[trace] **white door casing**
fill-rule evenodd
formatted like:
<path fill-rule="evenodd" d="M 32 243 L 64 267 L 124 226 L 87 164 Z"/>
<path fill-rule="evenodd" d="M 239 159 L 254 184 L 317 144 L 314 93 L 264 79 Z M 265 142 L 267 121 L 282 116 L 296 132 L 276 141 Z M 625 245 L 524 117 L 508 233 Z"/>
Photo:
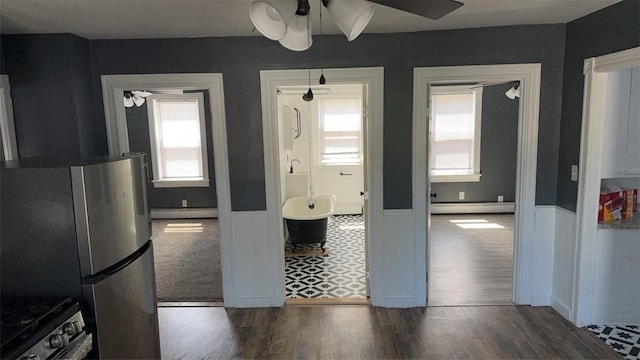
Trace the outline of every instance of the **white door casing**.
<path fill-rule="evenodd" d="M 340 83 L 348 84 L 361 83 L 365 84 L 371 97 L 371 105 L 368 110 L 368 123 L 365 127 L 367 132 L 365 136 L 367 153 L 365 157 L 367 171 L 365 188 L 369 191 L 365 223 L 369 228 L 370 237 L 366 255 L 370 260 L 370 285 L 371 301 L 373 305 L 383 305 L 385 294 L 383 280 L 384 264 L 375 261 L 380 244 L 384 240 L 382 236 L 383 212 L 382 159 L 383 100 L 383 68 L 375 67 L 371 68 L 324 69 L 324 74 L 329 84 Z M 261 82 L 264 150 L 265 162 L 265 178 L 267 201 L 268 237 L 270 262 L 275 265 L 272 274 L 281 274 L 273 283 L 275 289 L 272 295 L 280 297 L 274 303 L 285 303 L 284 276 L 284 257 L 281 251 L 284 247 L 283 226 L 281 207 L 279 160 L 278 122 L 277 115 L 277 90 L 279 86 L 308 86 L 309 70 L 264 70 L 260 72 Z M 311 78 L 316 79 L 320 76 L 320 69 L 311 69 Z"/>
<path fill-rule="evenodd" d="M 218 216 L 220 235 L 220 246 L 223 284 L 223 296 L 225 306 L 234 306 L 235 297 L 233 276 L 231 268 L 232 233 L 230 192 L 227 141 L 225 108 L 222 73 L 186 73 L 184 74 L 142 74 L 120 75 L 105 75 L 101 76 L 107 138 L 110 154 L 116 155 L 129 152 L 129 143 L 125 108 L 122 101 L 125 90 L 138 89 L 150 90 L 155 89 L 208 90 L 210 95 L 210 109 L 212 116 L 212 133 L 217 201 Z"/>
<path fill-rule="evenodd" d="M 416 275 L 423 279 L 428 267 L 427 243 L 429 220 L 429 206 L 430 202 L 428 160 L 428 125 L 430 86 L 439 83 L 501 82 L 519 81 L 521 90 L 517 145 L 518 149 L 517 158 L 514 258 L 513 301 L 517 304 L 532 304 L 534 273 L 536 259 L 532 256 L 534 247 L 535 202 L 539 108 L 541 64 L 529 64 L 483 65 L 414 68 L 413 167 L 413 203 L 415 221 Z M 419 292 L 425 294 L 426 305 L 427 285 L 424 279 Z"/>
<path fill-rule="evenodd" d="M 597 217 L 602 165 L 601 161 L 604 144 L 603 132 L 606 121 L 606 98 L 608 73 L 616 71 L 640 66 L 640 47 L 630 49 L 584 60 L 583 72 L 585 76 L 583 101 L 579 177 L 576 216 L 575 263 L 573 274 L 573 289 L 570 313 L 572 322 L 578 326 L 583 326 L 591 323 L 593 316 L 594 288 L 596 277 L 595 273 L 597 257 Z"/>
<path fill-rule="evenodd" d="M 0 160 L 11 160 L 18 159 L 18 153 L 16 135 L 13 114 L 13 109 L 10 92 L 10 85 L 8 75 L 0 75 L 0 130 L 2 150 L 5 159 L 0 158 Z"/>

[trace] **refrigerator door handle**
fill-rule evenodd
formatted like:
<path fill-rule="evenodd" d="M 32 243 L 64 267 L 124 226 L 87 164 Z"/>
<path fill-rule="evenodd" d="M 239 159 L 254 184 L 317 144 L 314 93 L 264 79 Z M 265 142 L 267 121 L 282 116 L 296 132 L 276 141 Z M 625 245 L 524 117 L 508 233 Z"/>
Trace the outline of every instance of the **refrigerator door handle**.
<path fill-rule="evenodd" d="M 134 252 L 122 260 L 114 264 L 95 274 L 90 275 L 82 278 L 82 284 L 85 285 L 90 284 L 94 284 L 116 273 L 122 269 L 126 267 L 138 259 L 151 245 L 151 240 L 144 244 L 144 245 Z"/>

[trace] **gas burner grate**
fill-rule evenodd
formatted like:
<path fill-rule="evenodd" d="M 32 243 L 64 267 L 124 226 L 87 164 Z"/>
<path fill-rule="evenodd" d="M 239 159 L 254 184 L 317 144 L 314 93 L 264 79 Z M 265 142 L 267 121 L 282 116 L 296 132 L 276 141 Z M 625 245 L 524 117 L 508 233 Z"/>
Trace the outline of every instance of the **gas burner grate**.
<path fill-rule="evenodd" d="M 31 335 L 45 327 L 63 312 L 72 307 L 76 303 L 70 298 L 22 297 L 3 298 L 0 301 L 0 354 L 6 354 L 9 350 L 14 348 L 18 345 L 24 343 Z"/>

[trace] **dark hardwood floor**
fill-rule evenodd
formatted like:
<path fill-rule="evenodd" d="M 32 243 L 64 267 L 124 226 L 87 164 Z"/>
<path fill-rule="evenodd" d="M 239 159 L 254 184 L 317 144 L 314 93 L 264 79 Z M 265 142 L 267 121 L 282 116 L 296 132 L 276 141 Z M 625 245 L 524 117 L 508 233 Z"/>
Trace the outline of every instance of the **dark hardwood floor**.
<path fill-rule="evenodd" d="M 159 309 L 160 333 L 163 359 L 300 359 L 305 358 L 350 359 L 549 359 L 555 358 L 578 359 L 620 359 L 617 354 L 586 329 L 577 328 L 549 307 L 507 306 L 443 307 L 392 309 L 363 306 L 287 306 L 279 308 L 227 309 L 220 307 L 179 307 Z"/>
<path fill-rule="evenodd" d="M 512 305 L 514 214 L 471 214 L 467 215 L 431 215 L 431 247 L 428 306 L 502 305 Z"/>

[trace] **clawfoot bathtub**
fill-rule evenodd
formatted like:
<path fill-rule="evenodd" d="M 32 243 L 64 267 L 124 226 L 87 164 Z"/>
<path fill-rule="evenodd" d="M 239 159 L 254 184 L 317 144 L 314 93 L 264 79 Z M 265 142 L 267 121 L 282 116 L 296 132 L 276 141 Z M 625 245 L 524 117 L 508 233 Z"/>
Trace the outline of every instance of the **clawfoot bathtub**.
<path fill-rule="evenodd" d="M 310 198 L 305 196 L 293 197 L 286 200 L 283 206 L 282 211 L 283 218 L 285 219 L 289 235 L 289 240 L 296 250 L 298 245 L 307 244 L 319 243 L 323 252 L 326 239 L 328 218 L 334 213 L 335 196 L 331 195 L 323 195 Z"/>

